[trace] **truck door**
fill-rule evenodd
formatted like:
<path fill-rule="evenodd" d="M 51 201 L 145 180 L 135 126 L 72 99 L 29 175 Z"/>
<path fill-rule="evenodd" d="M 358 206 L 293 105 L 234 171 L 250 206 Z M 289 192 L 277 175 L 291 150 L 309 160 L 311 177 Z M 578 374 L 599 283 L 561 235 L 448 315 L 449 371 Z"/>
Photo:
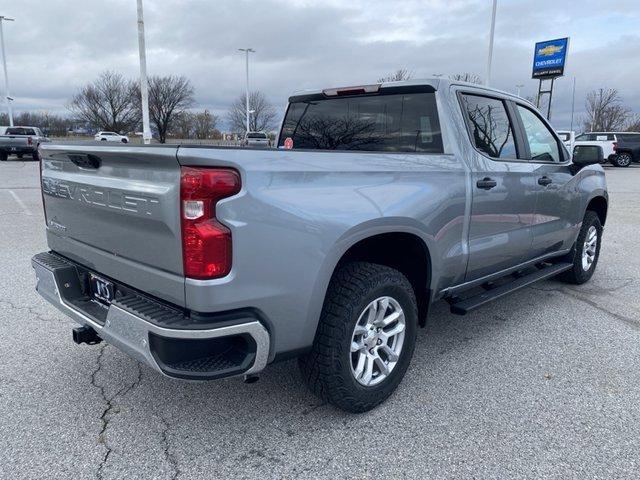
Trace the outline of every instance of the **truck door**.
<path fill-rule="evenodd" d="M 576 238 L 583 213 L 581 209 L 581 198 L 571 181 L 574 176 L 568 154 L 551 128 L 536 111 L 525 105 L 517 104 L 515 108 L 523 132 L 525 156 L 533 167 L 534 187 L 536 191 L 536 207 L 532 225 L 532 233 L 533 241 L 531 251 L 532 257 L 538 257 L 561 250 L 569 249 Z"/>
<path fill-rule="evenodd" d="M 514 111 L 508 100 L 479 93 L 461 92 L 459 96 L 463 114 L 474 149 L 472 156 L 472 204 L 469 228 L 469 257 L 466 276 L 468 282 L 519 264 L 529 259 L 529 252 L 532 240 L 531 225 L 535 209 L 536 194 L 532 173 L 532 167 L 524 158 L 515 135 Z"/>

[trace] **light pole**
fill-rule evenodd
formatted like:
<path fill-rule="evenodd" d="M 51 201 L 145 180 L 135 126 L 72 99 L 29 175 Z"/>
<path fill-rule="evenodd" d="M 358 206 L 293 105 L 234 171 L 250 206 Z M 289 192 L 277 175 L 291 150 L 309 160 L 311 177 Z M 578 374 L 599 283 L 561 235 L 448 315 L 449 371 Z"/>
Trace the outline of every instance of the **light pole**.
<path fill-rule="evenodd" d="M 143 125 L 143 141 L 145 144 L 149 144 L 152 137 L 150 129 L 148 95 L 148 85 L 146 67 L 146 54 L 145 39 L 142 0 L 137 0 L 137 12 L 138 34 L 139 51 L 140 71 L 140 83 Z"/>
<path fill-rule="evenodd" d="M 524 84 L 518 84 L 516 85 L 517 91 L 517 96 L 520 97 L 521 89 L 522 88 L 524 87 Z"/>
<path fill-rule="evenodd" d="M 7 103 L 8 113 L 10 126 L 13 127 L 13 119 L 11 103 L 13 99 L 10 95 L 9 90 L 9 84 L 7 68 L 6 55 L 4 40 L 3 29 L 3 25 L 4 21 L 14 21 L 14 19 L 3 16 L 0 16 L 0 41 L 3 61 L 3 65 L 5 81 L 5 95 Z"/>
<path fill-rule="evenodd" d="M 488 54 L 487 59 L 486 76 L 485 83 L 487 86 L 490 84 L 492 64 L 493 49 L 495 28 L 495 24 L 497 5 L 497 0 L 493 0 L 492 12 L 489 39 Z"/>
<path fill-rule="evenodd" d="M 249 54 L 256 52 L 251 48 L 240 48 L 239 51 L 245 52 L 246 62 L 246 122 L 246 133 L 248 133 L 250 129 L 250 122 L 249 99 Z"/>

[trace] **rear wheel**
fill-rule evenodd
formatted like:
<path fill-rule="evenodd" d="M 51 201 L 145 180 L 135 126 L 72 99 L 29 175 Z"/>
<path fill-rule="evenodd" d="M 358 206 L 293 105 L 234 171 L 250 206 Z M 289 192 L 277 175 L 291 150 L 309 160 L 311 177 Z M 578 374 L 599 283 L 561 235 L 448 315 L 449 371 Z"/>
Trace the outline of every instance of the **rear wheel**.
<path fill-rule="evenodd" d="M 108 140 L 105 138 L 101 138 L 101 142 L 102 141 L 106 142 Z"/>
<path fill-rule="evenodd" d="M 327 293 L 312 350 L 299 361 L 302 374 L 307 384 L 314 393 L 337 407 L 350 412 L 365 412 L 375 407 L 391 395 L 402 379 L 413 355 L 418 319 L 416 300 L 412 287 L 406 277 L 396 270 L 385 266 L 370 263 L 354 262 L 341 267 L 332 280 Z"/>
<path fill-rule="evenodd" d="M 633 159 L 632 155 L 629 153 L 625 152 L 623 153 L 617 154 L 612 160 L 611 162 L 614 166 L 619 167 L 627 167 L 632 163 Z"/>
<path fill-rule="evenodd" d="M 32 158 L 34 161 L 38 161 L 40 160 L 39 155 L 39 153 L 37 151 L 32 153 Z"/>
<path fill-rule="evenodd" d="M 5 152 L 0 152 L 0 161 L 7 161 L 8 157 L 8 154 Z"/>
<path fill-rule="evenodd" d="M 23 155 L 24 154 L 21 153 L 17 154 L 17 158 L 20 159 L 24 158 L 23 157 Z"/>
<path fill-rule="evenodd" d="M 120 140 L 122 141 L 120 142 L 124 143 L 128 143 L 128 140 L 125 138 L 124 138 Z"/>
<path fill-rule="evenodd" d="M 558 279 L 565 282 L 575 284 L 583 284 L 590 280 L 596 268 L 599 257 L 603 229 L 598 215 L 592 211 L 587 211 L 585 215 L 581 229 L 568 260 L 572 263 L 572 268 L 559 275 Z"/>

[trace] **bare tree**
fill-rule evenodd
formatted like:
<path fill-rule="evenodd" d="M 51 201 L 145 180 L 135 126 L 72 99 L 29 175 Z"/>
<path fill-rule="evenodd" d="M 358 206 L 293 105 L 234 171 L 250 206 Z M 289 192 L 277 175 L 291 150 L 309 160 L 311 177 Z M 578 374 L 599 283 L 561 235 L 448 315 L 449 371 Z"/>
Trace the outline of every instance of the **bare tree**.
<path fill-rule="evenodd" d="M 193 121 L 195 137 L 198 139 L 207 139 L 212 137 L 215 129 L 218 122 L 218 118 L 216 115 L 212 115 L 208 110 L 204 110 L 204 111 L 194 114 Z"/>
<path fill-rule="evenodd" d="M 14 123 L 17 125 L 25 125 L 39 127 L 46 135 L 61 136 L 66 136 L 68 131 L 73 125 L 73 119 L 50 113 L 46 111 L 36 112 L 25 111 L 14 115 Z M 0 124 L 5 125 L 9 124 L 8 115 L 4 113 L 0 115 Z"/>
<path fill-rule="evenodd" d="M 185 139 L 191 138 L 193 134 L 194 126 L 194 113 L 187 111 L 183 111 L 175 114 L 172 123 L 171 131 L 172 135 L 178 138 Z"/>
<path fill-rule="evenodd" d="M 399 81 L 410 80 L 413 76 L 413 72 L 412 72 L 405 68 L 401 68 L 392 73 L 382 77 L 378 78 L 377 82 L 380 83 Z"/>
<path fill-rule="evenodd" d="M 465 72 L 465 73 L 454 74 L 449 76 L 450 80 L 459 81 L 477 84 L 482 84 L 483 80 L 481 76 L 476 74 L 472 73 Z"/>
<path fill-rule="evenodd" d="M 582 119 L 585 131 L 609 131 L 620 130 L 624 128 L 630 118 L 631 112 L 628 108 L 622 105 L 617 89 L 600 89 L 589 92 L 586 97 L 585 104 L 586 113 Z"/>
<path fill-rule="evenodd" d="M 251 110 L 249 126 L 250 131 L 267 131 L 273 128 L 276 118 L 276 111 L 268 101 L 263 93 L 259 91 L 255 91 L 249 93 L 249 105 Z M 246 129 L 246 94 L 242 94 L 234 101 L 227 114 L 228 121 L 233 132 L 238 133 L 243 133 Z"/>
<path fill-rule="evenodd" d="M 631 132 L 640 132 L 640 115 L 636 114 L 633 114 L 629 119 L 627 123 L 626 130 L 626 131 Z"/>
<path fill-rule="evenodd" d="M 165 143 L 167 134 L 176 115 L 184 111 L 194 103 L 194 90 L 189 80 L 183 76 L 171 76 L 152 76 L 148 78 L 149 88 L 149 115 L 158 132 L 158 138 L 161 143 Z M 141 104 L 138 100 L 137 105 Z"/>
<path fill-rule="evenodd" d="M 68 107 L 75 117 L 99 129 L 120 132 L 127 132 L 133 130 L 138 125 L 140 118 L 140 112 L 137 106 L 138 88 L 134 81 L 126 79 L 119 73 L 110 71 L 105 71 L 93 82 L 81 88 L 72 98 Z"/>

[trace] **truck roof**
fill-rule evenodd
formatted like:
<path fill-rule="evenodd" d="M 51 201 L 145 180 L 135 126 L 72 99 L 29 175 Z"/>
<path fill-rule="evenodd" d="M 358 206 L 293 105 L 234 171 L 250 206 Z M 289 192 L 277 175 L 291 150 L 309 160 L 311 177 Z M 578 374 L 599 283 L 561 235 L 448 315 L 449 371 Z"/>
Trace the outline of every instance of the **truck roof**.
<path fill-rule="evenodd" d="M 322 94 L 328 90 L 356 88 L 360 88 L 364 86 L 379 86 L 380 89 L 390 88 L 418 86 L 431 86 L 434 90 L 443 89 L 443 90 L 452 85 L 463 85 L 490 92 L 498 93 L 515 98 L 530 104 L 529 101 L 510 92 L 505 91 L 490 87 L 484 85 L 456 80 L 437 78 L 426 78 L 424 79 L 417 79 L 389 82 L 373 82 L 368 84 L 333 87 L 322 89 L 308 89 L 295 91 L 290 95 L 289 100 L 295 97 L 301 96 Z"/>

